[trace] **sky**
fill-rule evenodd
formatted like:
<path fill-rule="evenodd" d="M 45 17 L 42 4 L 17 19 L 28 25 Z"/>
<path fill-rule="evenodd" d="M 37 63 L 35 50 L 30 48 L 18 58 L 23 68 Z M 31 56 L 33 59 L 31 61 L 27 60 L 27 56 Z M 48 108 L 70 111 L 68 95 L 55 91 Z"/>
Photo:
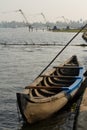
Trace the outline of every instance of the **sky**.
<path fill-rule="evenodd" d="M 77 21 L 81 19 L 83 20 L 87 20 L 87 0 L 0 0 L 0 21 L 24 21 L 24 19 L 23 17 L 18 10 L 21 9 L 25 15 L 29 22 L 36 22 L 34 21 L 41 22 L 46 21 L 55 22 L 59 20 L 61 21 L 65 20 L 63 18 L 70 20 L 72 20 Z M 44 17 L 40 14 L 42 13 L 43 13 L 45 17 L 45 20 Z M 65 17 L 62 17 L 63 16 Z"/>

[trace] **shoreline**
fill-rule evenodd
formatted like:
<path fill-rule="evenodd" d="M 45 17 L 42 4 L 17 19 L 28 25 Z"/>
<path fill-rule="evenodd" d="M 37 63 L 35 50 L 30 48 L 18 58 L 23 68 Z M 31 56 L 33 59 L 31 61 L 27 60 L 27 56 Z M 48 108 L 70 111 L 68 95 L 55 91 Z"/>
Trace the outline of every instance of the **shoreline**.
<path fill-rule="evenodd" d="M 79 32 L 81 30 L 79 29 L 50 29 L 47 31 L 58 32 L 68 32 L 72 33 Z M 82 32 L 86 31 L 86 29 L 85 29 L 80 32 Z"/>

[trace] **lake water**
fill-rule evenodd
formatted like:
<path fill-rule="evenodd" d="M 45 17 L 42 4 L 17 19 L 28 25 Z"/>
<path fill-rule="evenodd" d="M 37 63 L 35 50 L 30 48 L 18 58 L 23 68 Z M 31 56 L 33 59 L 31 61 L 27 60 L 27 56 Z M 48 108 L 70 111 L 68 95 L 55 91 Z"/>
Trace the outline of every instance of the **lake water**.
<path fill-rule="evenodd" d="M 66 108 L 53 117 L 40 123 L 30 126 L 24 125 L 18 121 L 18 117 L 16 101 L 16 94 L 17 92 L 21 92 L 25 86 L 26 86 L 34 80 L 39 74 L 49 63 L 55 56 L 63 47 L 75 34 L 76 33 L 49 32 L 40 30 L 36 32 L 36 31 L 32 32 L 28 32 L 28 29 L 24 28 L 20 28 L 8 29 L 4 28 L 6 29 L 0 29 L 0 130 L 28 130 L 71 130 L 73 127 L 73 119 L 75 114 Z M 75 45 L 86 44 L 84 40 L 82 38 L 82 33 L 80 33 L 64 51 L 55 61 L 51 66 L 62 63 L 67 59 L 73 55 L 77 55 L 80 62 L 87 70 L 87 64 L 86 66 L 87 60 L 87 47 L 77 46 Z"/>

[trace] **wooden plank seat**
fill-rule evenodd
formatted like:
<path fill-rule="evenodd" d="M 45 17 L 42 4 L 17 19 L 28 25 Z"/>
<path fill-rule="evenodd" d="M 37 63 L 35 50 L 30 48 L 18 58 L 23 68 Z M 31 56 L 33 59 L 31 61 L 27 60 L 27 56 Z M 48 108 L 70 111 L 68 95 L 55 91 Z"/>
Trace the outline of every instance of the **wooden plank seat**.
<path fill-rule="evenodd" d="M 46 77 L 59 78 L 69 78 L 72 79 L 70 78 L 78 79 L 81 77 L 77 76 L 63 76 L 51 75 L 42 75 L 39 77 Z"/>
<path fill-rule="evenodd" d="M 65 89 L 69 90 L 69 88 L 67 87 L 53 86 L 35 86 L 31 85 L 33 86 L 26 86 L 25 89 L 47 89 L 45 90 L 54 89 Z"/>
<path fill-rule="evenodd" d="M 84 67 L 78 66 L 69 66 L 65 65 L 67 66 L 55 66 L 52 68 L 56 68 L 65 69 L 82 69 Z"/>

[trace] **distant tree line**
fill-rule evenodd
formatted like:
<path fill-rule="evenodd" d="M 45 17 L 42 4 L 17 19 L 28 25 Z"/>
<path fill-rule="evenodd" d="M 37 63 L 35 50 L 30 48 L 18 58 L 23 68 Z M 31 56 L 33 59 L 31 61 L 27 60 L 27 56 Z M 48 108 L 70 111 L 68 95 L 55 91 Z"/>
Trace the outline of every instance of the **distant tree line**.
<path fill-rule="evenodd" d="M 44 23 L 40 22 L 28 23 L 28 24 L 23 22 L 11 21 L 12 22 L 3 21 L 1 22 L 0 23 L 0 28 L 16 28 L 27 27 L 25 26 L 29 25 L 33 28 L 38 29 L 42 29 L 51 28 L 51 29 L 56 26 L 56 27 L 60 29 L 63 28 L 69 27 L 70 28 L 79 28 L 86 24 L 87 22 L 87 21 L 81 21 L 83 22 L 79 21 L 69 21 L 68 23 L 64 22 L 59 22 L 61 21 L 54 22 L 56 23 L 50 22 Z"/>
<path fill-rule="evenodd" d="M 9 22 L 5 21 L 2 21 L 0 24 L 0 28 L 11 28 L 24 27 L 25 25 L 25 23 L 23 22 L 19 22 L 13 21 Z"/>

